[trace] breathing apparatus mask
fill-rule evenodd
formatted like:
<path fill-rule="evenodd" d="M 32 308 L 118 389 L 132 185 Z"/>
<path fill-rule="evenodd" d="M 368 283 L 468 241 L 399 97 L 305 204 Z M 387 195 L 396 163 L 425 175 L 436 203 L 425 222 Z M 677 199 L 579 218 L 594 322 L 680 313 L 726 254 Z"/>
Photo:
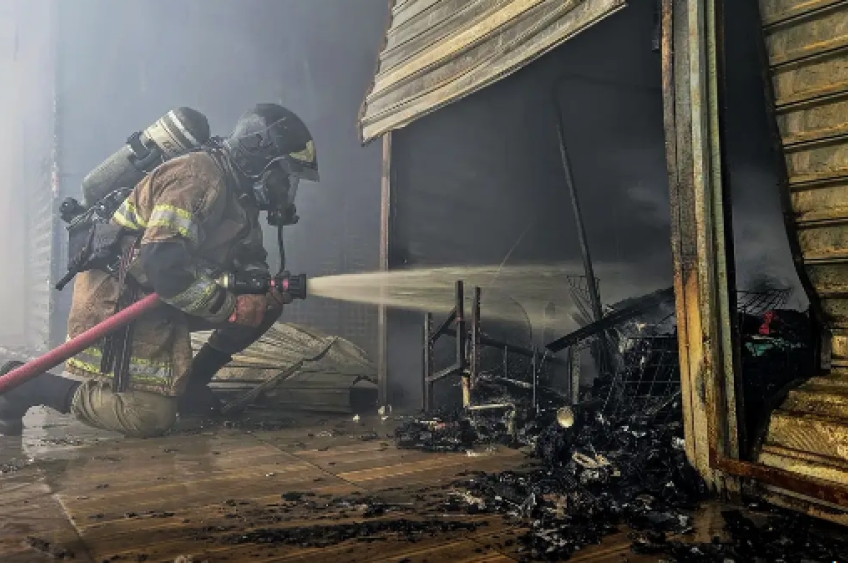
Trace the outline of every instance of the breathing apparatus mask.
<path fill-rule="evenodd" d="M 295 201 L 300 181 L 300 177 L 290 173 L 283 158 L 270 162 L 261 175 L 255 178 L 250 178 L 253 182 L 251 192 L 259 210 L 267 213 L 267 222 L 273 226 L 282 226 L 296 224 L 299 219 L 296 213 Z"/>

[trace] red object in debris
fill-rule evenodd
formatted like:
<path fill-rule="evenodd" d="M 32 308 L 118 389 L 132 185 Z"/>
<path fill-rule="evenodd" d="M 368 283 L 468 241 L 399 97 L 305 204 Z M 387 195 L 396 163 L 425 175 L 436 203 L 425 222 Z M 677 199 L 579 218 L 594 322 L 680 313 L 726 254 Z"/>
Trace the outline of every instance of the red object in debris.
<path fill-rule="evenodd" d="M 15 369 L 0 377 L 0 396 L 28 380 L 50 370 L 96 343 L 110 333 L 128 324 L 146 312 L 158 306 L 160 302 L 157 294 L 151 294 L 102 322 L 45 354 Z"/>
<path fill-rule="evenodd" d="M 763 316 L 764 322 L 760 327 L 758 331 L 760 335 L 771 335 L 771 323 L 776 319 L 776 315 L 774 311 L 767 311 Z"/>

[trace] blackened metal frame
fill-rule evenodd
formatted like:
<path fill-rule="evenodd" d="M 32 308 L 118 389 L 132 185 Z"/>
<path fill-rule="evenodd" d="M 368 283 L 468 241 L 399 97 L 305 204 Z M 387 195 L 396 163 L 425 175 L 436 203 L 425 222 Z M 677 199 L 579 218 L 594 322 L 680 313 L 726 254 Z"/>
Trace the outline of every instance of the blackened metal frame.
<path fill-rule="evenodd" d="M 438 327 L 433 331 L 433 313 L 426 313 L 424 318 L 423 347 L 422 407 L 425 413 L 433 409 L 433 387 L 435 382 L 450 376 L 460 375 L 462 384 L 463 407 L 469 410 L 478 411 L 516 408 L 511 404 L 494 404 L 474 405 L 472 395 L 477 383 L 480 366 L 480 353 L 484 345 L 504 350 L 505 358 L 510 352 L 531 358 L 532 374 L 532 400 L 535 409 L 537 401 L 538 375 L 545 361 L 562 364 L 566 362 L 549 354 L 542 358 L 537 350 L 506 343 L 483 335 L 481 329 L 481 289 L 475 286 L 472 301 L 470 323 L 465 320 L 465 286 L 462 280 L 456 282 L 455 306 Z M 434 352 L 435 342 L 443 336 L 455 337 L 456 347 L 456 362 L 449 367 L 434 373 Z"/>
<path fill-rule="evenodd" d="M 438 328 L 433 332 L 433 313 L 425 313 L 424 330 L 424 344 L 423 397 L 422 406 L 425 413 L 432 409 L 432 396 L 435 382 L 450 376 L 460 375 L 462 383 L 463 406 L 467 408 L 471 405 L 471 392 L 476 382 L 479 368 L 480 332 L 480 313 L 481 291 L 479 287 L 474 287 L 474 296 L 471 309 L 471 321 L 470 336 L 466 324 L 464 298 L 465 288 L 462 280 L 456 282 L 455 306 Z M 454 364 L 434 374 L 434 363 L 433 354 L 436 341 L 443 335 L 447 335 L 451 325 L 455 325 L 456 359 Z M 470 344 L 471 349 L 469 354 L 466 347 Z"/>

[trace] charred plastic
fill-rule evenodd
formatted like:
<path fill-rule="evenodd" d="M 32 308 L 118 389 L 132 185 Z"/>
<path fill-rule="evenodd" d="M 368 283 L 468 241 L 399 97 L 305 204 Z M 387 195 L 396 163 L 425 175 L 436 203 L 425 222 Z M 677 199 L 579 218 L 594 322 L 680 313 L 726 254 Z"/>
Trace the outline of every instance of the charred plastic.
<path fill-rule="evenodd" d="M 471 408 L 456 408 L 454 403 L 404 423 L 396 431 L 397 446 L 436 452 L 465 452 L 478 456 L 488 448 L 508 446 L 524 448 L 533 459 L 523 471 L 473 474 L 456 483 L 444 506 L 450 511 L 499 513 L 526 525 L 519 552 L 529 560 L 560 560 L 616 531 L 629 529 L 634 551 L 663 554 L 677 561 L 836 560 L 837 553 L 846 553 L 844 544 L 814 535 L 808 518 L 768 512 L 759 525 L 738 511 L 724 511 L 726 537 L 703 545 L 671 538 L 693 532 L 693 514 L 710 497 L 707 487 L 685 458 L 676 329 L 672 303 L 652 295 L 607 307 L 608 317 L 617 314 L 622 320 L 598 332 L 585 344 L 600 372 L 591 385 L 579 389 L 579 402 L 572 405 L 571 395 L 553 380 L 552 362 L 538 370 L 524 361 L 501 361 L 483 354 Z M 808 314 L 784 308 L 789 293 L 781 290 L 767 290 L 741 293 L 737 318 L 740 337 L 748 455 L 755 454 L 770 412 L 793 384 L 812 374 L 812 338 Z M 780 555 L 768 542 L 783 546 L 784 559 L 764 558 L 764 554 Z M 592 323 L 587 323 L 577 332 L 592 333 Z M 557 341 L 580 344 L 568 335 Z M 497 405 L 503 408 L 476 408 L 472 405 Z M 621 311 L 639 311 L 631 316 Z"/>

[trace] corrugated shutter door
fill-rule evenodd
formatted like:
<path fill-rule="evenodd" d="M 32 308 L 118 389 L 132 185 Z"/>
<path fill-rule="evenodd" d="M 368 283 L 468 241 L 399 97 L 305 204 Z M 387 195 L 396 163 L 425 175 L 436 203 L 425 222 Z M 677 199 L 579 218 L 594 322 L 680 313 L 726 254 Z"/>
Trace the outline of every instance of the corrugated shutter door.
<path fill-rule="evenodd" d="M 518 70 L 626 5 L 626 0 L 397 0 L 391 10 L 391 20 L 373 84 L 363 104 L 360 119 L 360 140 L 367 142 L 391 130 L 399 128 L 443 106 L 460 99 Z"/>
<path fill-rule="evenodd" d="M 788 198 L 791 202 L 795 234 L 803 269 L 824 312 L 833 335 L 832 371 L 829 375 L 813 378 L 792 392 L 772 417 L 759 460 L 763 463 L 807 476 L 848 484 L 848 135 L 848 2 L 835 0 L 759 0 L 774 97 L 774 111 L 786 163 Z"/>

